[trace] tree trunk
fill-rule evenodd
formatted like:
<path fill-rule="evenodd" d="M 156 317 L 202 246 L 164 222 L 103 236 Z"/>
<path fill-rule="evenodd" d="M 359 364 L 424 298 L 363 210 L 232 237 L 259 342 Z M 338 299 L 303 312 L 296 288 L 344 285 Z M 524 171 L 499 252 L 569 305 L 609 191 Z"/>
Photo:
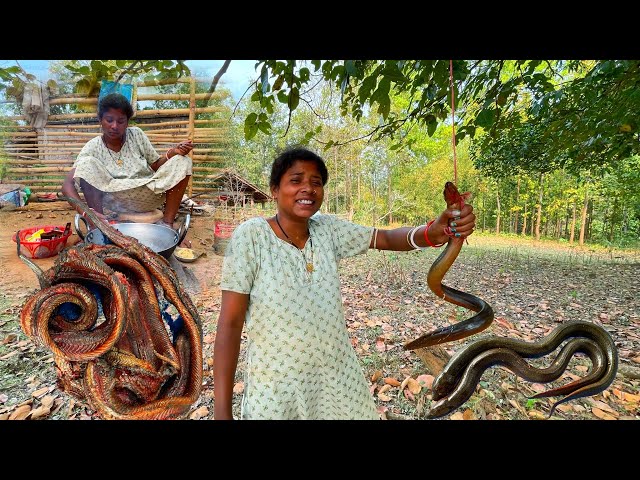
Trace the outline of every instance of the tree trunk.
<path fill-rule="evenodd" d="M 588 194 L 588 184 L 585 187 L 585 193 L 582 211 L 581 214 L 581 224 L 579 238 L 579 244 L 581 247 L 584 243 L 586 228 L 587 210 L 589 201 Z"/>
<path fill-rule="evenodd" d="M 497 207 L 496 226 L 496 234 L 499 235 L 500 233 L 500 227 L 501 211 L 501 207 L 499 191 L 497 189 L 496 194 Z"/>
<path fill-rule="evenodd" d="M 543 196 L 543 174 L 540 175 L 539 186 L 540 190 L 539 191 L 539 198 L 537 208 L 537 216 L 535 226 L 535 240 L 538 241 L 540 240 L 540 231 L 541 215 L 541 211 Z"/>
<path fill-rule="evenodd" d="M 614 237 L 615 218 L 619 207 L 617 198 L 615 198 L 612 213 L 610 218 L 609 235 L 609 242 L 613 243 Z"/>
<path fill-rule="evenodd" d="M 577 211 L 577 205 L 575 200 L 574 199 L 572 210 L 572 217 L 570 231 L 569 245 L 573 245 L 575 234 L 576 215 Z"/>
<path fill-rule="evenodd" d="M 483 233 L 486 229 L 486 211 L 485 196 L 483 193 L 482 202 L 482 231 Z"/>
<path fill-rule="evenodd" d="M 391 168 L 388 164 L 387 173 L 388 171 L 387 178 L 387 211 L 389 212 L 388 219 L 389 223 L 392 224 L 394 220 L 393 216 L 392 187 L 392 175 Z"/>
<path fill-rule="evenodd" d="M 521 235 L 524 236 L 526 235 L 527 221 L 527 209 L 528 205 L 525 201 L 523 215 L 523 222 L 522 226 Z"/>
<path fill-rule="evenodd" d="M 522 177 L 518 176 L 517 183 L 516 198 L 516 202 L 515 202 L 518 209 L 516 209 L 515 214 L 513 231 L 516 235 L 519 230 L 519 197 L 520 190 L 521 178 Z"/>

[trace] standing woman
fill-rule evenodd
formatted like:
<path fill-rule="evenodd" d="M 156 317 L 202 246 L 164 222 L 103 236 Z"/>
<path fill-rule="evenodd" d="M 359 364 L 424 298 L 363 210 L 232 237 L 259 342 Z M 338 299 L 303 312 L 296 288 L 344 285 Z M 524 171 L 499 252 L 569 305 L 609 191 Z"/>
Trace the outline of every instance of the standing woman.
<path fill-rule="evenodd" d="M 169 148 L 165 154 L 159 155 L 144 132 L 138 127 L 129 127 L 128 123 L 133 114 L 133 109 L 127 98 L 119 93 L 112 93 L 103 97 L 98 106 L 98 116 L 103 134 L 88 141 L 84 145 L 62 185 L 62 193 L 66 196 L 79 200 L 78 187 L 82 190 L 87 205 L 103 218 L 105 208 L 115 212 L 147 212 L 165 205 L 163 217 L 159 222 L 172 228 L 185 190 L 192 172 L 192 159 L 186 155 L 193 149 L 192 140 L 181 141 L 176 147 Z"/>
<path fill-rule="evenodd" d="M 346 329 L 338 269 L 340 259 L 364 253 L 370 248 L 399 251 L 414 250 L 408 239 L 409 226 L 385 231 L 355 224 L 331 215 L 316 214 L 322 205 L 328 173 L 323 159 L 305 148 L 294 148 L 285 151 L 273 161 L 270 180 L 271 193 L 277 204 L 277 214 L 271 218 L 255 217 L 244 222 L 235 229 L 225 254 L 221 282 L 222 298 L 214 349 L 215 419 L 232 419 L 232 392 L 239 354 L 242 329 L 246 328 L 247 344 L 245 377 L 241 413 L 242 419 L 379 419 L 376 406 Z M 431 245 L 444 243 L 448 240 L 445 229 L 455 217 L 456 236 L 466 237 L 472 233 L 476 221 L 471 206 L 466 204 L 462 210 L 446 210 L 431 224 L 426 233 Z M 411 241 L 420 247 L 427 247 L 424 225 L 415 230 Z"/>

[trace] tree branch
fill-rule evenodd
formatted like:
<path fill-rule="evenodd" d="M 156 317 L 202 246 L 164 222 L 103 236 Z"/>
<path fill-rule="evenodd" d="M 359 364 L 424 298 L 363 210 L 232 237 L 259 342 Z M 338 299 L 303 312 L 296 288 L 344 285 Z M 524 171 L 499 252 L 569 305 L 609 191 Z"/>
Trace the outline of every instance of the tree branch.
<path fill-rule="evenodd" d="M 215 92 L 217 85 L 221 77 L 226 73 L 227 69 L 231 62 L 231 60 L 225 60 L 222 66 L 219 70 L 214 77 L 211 85 L 209 88 L 207 97 L 203 101 L 202 106 L 207 106 L 213 93 Z"/>

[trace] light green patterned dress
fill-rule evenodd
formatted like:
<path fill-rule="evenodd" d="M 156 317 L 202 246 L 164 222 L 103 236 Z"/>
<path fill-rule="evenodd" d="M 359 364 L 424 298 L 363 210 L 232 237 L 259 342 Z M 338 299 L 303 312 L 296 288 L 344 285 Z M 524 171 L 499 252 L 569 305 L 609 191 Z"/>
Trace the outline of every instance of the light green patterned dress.
<path fill-rule="evenodd" d="M 140 127 L 127 127 L 125 142 L 120 152 L 110 152 L 104 143 L 101 135 L 90 140 L 84 145 L 74 163 L 76 184 L 78 189 L 80 177 L 99 190 L 106 193 L 103 201 L 104 207 L 117 212 L 146 212 L 158 207 L 164 202 L 165 192 L 177 184 L 186 176 L 192 174 L 192 159 L 187 156 L 175 155 L 154 172 L 149 166 L 161 157 Z"/>
<path fill-rule="evenodd" d="M 347 332 L 341 294 L 338 267 L 340 259 L 367 252 L 374 228 L 357 225 L 334 216 L 316 214 L 308 221 L 311 238 L 302 251 L 277 237 L 265 219 L 260 217 L 250 219 L 236 227 L 226 250 L 222 273 L 221 289 L 251 295 L 245 322 L 247 338 L 247 362 L 245 372 L 245 387 L 241 410 L 243 419 L 379 419 L 375 403 Z M 310 274 L 305 268 L 308 261 L 313 261 L 314 269 Z"/>

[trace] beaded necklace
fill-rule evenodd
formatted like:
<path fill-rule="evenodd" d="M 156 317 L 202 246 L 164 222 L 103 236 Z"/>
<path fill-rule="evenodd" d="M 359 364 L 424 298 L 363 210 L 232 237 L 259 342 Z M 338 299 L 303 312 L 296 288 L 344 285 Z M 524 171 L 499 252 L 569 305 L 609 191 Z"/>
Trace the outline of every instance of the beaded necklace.
<path fill-rule="evenodd" d="M 312 238 L 309 230 L 309 240 L 311 251 L 310 259 L 307 259 L 306 254 L 305 256 L 304 250 L 296 246 L 284 230 L 280 223 L 278 219 L 278 215 L 276 213 L 275 219 L 280 229 L 287 239 L 289 243 L 295 247 L 300 251 L 302 255 L 304 260 L 307 273 L 311 274 L 314 270 L 313 257 L 313 243 Z"/>

